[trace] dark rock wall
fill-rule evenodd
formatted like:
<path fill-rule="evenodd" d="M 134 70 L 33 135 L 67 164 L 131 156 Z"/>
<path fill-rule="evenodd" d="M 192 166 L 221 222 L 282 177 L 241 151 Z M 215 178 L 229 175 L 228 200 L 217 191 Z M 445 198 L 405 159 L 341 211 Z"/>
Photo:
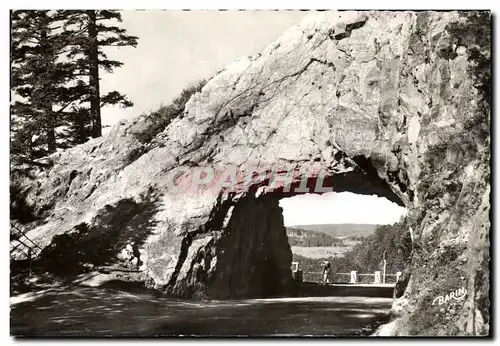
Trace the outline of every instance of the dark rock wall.
<path fill-rule="evenodd" d="M 278 199 L 265 197 L 259 198 L 248 196 L 239 202 L 234 208 L 229 222 L 217 244 L 217 269 L 209 278 L 208 293 L 212 296 L 222 297 L 269 296 L 283 294 L 291 290 L 291 268 L 292 254 L 289 246 L 283 221 L 282 210 L 278 204 Z"/>

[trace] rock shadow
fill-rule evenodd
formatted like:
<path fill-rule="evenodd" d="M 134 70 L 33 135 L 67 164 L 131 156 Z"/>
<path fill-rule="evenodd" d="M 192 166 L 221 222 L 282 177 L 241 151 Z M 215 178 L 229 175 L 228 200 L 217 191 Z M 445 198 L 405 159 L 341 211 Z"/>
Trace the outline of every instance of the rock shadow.
<path fill-rule="evenodd" d="M 35 269 L 41 269 L 60 276 L 74 276 L 100 267 L 139 268 L 142 263 L 140 249 L 148 237 L 154 230 L 156 223 L 154 216 L 159 208 L 159 196 L 150 192 L 147 197 L 143 198 L 138 202 L 130 198 L 122 200 L 114 205 L 106 205 L 90 223 L 82 223 L 78 225 L 70 232 L 54 236 L 51 243 L 41 252 L 34 265 Z"/>

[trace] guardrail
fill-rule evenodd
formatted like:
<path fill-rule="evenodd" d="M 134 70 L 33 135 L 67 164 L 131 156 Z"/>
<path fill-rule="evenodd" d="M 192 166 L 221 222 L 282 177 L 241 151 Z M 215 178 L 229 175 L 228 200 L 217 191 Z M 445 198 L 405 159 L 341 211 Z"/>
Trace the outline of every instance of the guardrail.
<path fill-rule="evenodd" d="M 356 271 L 352 271 L 348 273 L 334 272 L 329 273 L 327 283 L 350 284 L 394 284 L 398 282 L 402 274 L 400 271 L 394 274 L 386 273 L 385 275 L 380 271 L 376 271 L 373 273 L 359 273 Z M 306 282 L 323 283 L 323 272 L 303 272 L 299 269 L 298 262 L 292 262 L 292 267 L 293 277 L 297 280 Z"/>

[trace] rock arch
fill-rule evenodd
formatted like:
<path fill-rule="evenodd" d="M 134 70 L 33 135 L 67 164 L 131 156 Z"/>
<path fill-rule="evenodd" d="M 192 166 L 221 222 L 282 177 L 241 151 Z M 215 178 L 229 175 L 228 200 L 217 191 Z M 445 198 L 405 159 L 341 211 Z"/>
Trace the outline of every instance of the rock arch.
<path fill-rule="evenodd" d="M 141 271 L 139 278 L 173 294 L 191 296 L 199 292 L 218 297 L 273 294 L 271 289 L 286 289 L 291 258 L 277 200 L 287 192 L 262 189 L 256 181 L 245 187 L 238 182 L 237 189 L 207 186 L 173 194 L 169 180 L 189 184 L 197 167 L 212 167 L 219 173 L 235 168 L 236 174 L 254 169 L 266 172 L 323 172 L 328 183 L 338 191 L 378 194 L 407 207 L 414 223 L 413 236 L 415 247 L 410 268 L 412 275 L 404 295 L 393 305 L 397 324 L 391 333 L 418 334 L 440 325 L 448 326 L 457 334 L 485 334 L 488 328 L 489 137 L 468 130 L 468 124 L 482 117 L 487 124 L 490 115 L 481 113 L 480 96 L 468 71 L 468 53 L 464 47 L 453 47 L 446 25 L 461 20 L 457 12 L 320 12 L 311 14 L 255 57 L 239 59 L 211 79 L 188 103 L 182 116 L 174 120 L 150 142 L 142 143 L 136 137 L 148 124 L 143 118 L 116 126 L 110 135 L 51 156 L 54 164 L 40 184 L 39 191 L 28 198 L 46 219 L 46 223 L 33 227 L 28 234 L 43 245 L 49 244 L 55 234 L 66 233 L 83 223 L 107 229 L 104 212 L 120 211 L 119 202 L 128 199 L 139 205 L 154 203 L 154 223 L 141 241 Z M 447 289 L 453 291 L 464 286 L 470 293 L 449 319 L 433 318 L 436 314 L 428 300 Z M 127 210 L 123 229 L 141 228 L 141 208 Z M 443 54 L 451 46 L 457 55 L 452 58 Z M 318 173 L 308 173 L 307 178 L 314 182 Z M 293 184 L 299 184 L 302 174 L 295 175 Z M 182 168 L 185 175 L 171 173 Z"/>

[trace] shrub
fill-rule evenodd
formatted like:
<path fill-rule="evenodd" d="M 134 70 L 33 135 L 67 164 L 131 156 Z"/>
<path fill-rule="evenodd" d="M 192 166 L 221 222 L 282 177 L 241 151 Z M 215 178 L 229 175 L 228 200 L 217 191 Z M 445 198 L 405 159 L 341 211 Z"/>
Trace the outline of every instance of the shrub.
<path fill-rule="evenodd" d="M 450 34 L 452 41 L 457 46 L 463 46 L 467 48 L 468 58 L 470 65 L 468 71 L 473 79 L 475 87 L 480 91 L 481 95 L 488 104 L 490 104 L 491 90 L 491 63 L 490 59 L 491 47 L 491 13 L 487 11 L 476 11 L 474 12 L 468 12 L 461 14 L 463 20 L 453 23 L 448 24 L 445 29 Z"/>
<path fill-rule="evenodd" d="M 193 94 L 200 92 L 207 81 L 206 80 L 202 80 L 183 89 L 179 96 L 174 99 L 171 104 L 161 107 L 157 110 L 145 115 L 147 125 L 144 130 L 135 133 L 137 139 L 143 143 L 148 143 L 157 135 L 161 132 L 170 124 L 172 120 L 182 115 L 185 109 L 185 105 Z"/>

